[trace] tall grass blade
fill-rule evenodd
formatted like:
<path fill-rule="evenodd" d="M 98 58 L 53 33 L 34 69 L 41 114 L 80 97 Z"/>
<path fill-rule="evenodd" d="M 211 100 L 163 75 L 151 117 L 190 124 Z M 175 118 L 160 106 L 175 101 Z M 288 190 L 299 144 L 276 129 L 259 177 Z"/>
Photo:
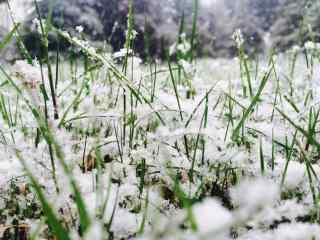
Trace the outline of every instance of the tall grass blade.
<path fill-rule="evenodd" d="M 21 24 L 16 24 L 12 30 L 11 30 L 9 34 L 8 33 L 0 43 L 0 52 L 3 48 L 4 49 L 5 46 L 10 43 L 13 37 L 20 25 Z"/>
<path fill-rule="evenodd" d="M 249 106 L 244 112 L 244 113 L 241 119 L 234 130 L 232 136 L 232 138 L 235 142 L 238 139 L 240 131 L 243 127 L 244 124 L 246 120 L 249 116 L 258 102 L 264 88 L 265 87 L 270 75 L 272 70 L 272 67 L 264 76 L 261 82 L 257 92 L 255 96 L 253 98 L 250 105 Z"/>
<path fill-rule="evenodd" d="M 20 161 L 23 166 L 26 173 L 37 195 L 42 207 L 44 214 L 51 229 L 55 237 L 59 240 L 71 240 L 71 239 L 68 232 L 64 227 L 53 210 L 50 204 L 42 190 L 40 185 L 27 166 L 25 162 L 18 151 L 17 149 L 16 151 L 16 155 Z"/>

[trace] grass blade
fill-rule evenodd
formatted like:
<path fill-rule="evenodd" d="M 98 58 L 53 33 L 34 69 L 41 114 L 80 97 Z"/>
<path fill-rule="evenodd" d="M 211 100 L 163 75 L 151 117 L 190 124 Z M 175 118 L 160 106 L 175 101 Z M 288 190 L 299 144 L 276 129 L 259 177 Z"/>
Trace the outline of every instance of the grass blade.
<path fill-rule="evenodd" d="M 37 195 L 40 202 L 48 223 L 55 237 L 59 240 L 72 240 L 69 236 L 68 232 L 63 226 L 54 211 L 50 205 L 50 204 L 43 192 L 40 185 L 36 179 L 28 168 L 25 162 L 18 151 L 16 149 L 16 155 L 22 164 L 31 183 Z"/>
<path fill-rule="evenodd" d="M 3 48 L 4 49 L 5 46 L 10 43 L 15 33 L 20 25 L 21 24 L 16 24 L 12 30 L 11 30 L 9 34 L 4 37 L 3 41 L 0 42 L 0 52 Z"/>
<path fill-rule="evenodd" d="M 233 130 L 232 138 L 234 141 L 238 140 L 239 135 L 240 131 L 244 124 L 244 123 L 254 108 L 258 102 L 264 88 L 265 87 L 271 73 L 272 69 L 272 67 L 264 76 L 262 80 L 258 90 L 256 94 L 253 98 L 250 105 L 245 111 L 241 119 L 237 125 L 234 131 Z"/>

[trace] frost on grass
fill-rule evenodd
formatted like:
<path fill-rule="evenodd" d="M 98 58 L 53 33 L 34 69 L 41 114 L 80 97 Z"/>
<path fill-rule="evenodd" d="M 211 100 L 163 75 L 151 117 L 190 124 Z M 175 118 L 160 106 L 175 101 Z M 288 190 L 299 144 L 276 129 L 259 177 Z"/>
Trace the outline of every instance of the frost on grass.
<path fill-rule="evenodd" d="M 79 54 L 84 52 L 85 65 L 81 57 L 70 62 L 60 62 L 58 80 L 53 86 L 60 118 L 53 119 L 54 109 L 47 66 L 19 61 L 6 72 L 1 72 L 0 93 L 0 190 L 0 236 L 14 236 L 16 229 L 29 235 L 34 233 L 37 239 L 53 237 L 54 233 L 34 185 L 31 181 L 33 176 L 53 211 L 72 239 L 102 239 L 106 238 L 123 239 L 213 239 L 284 239 L 319 239 L 319 201 L 318 176 L 320 169 L 318 165 L 319 151 L 318 135 L 319 107 L 319 71 L 316 65 L 318 44 L 306 43 L 306 55 L 300 58 L 301 47 L 269 59 L 262 59 L 256 73 L 254 61 L 244 56 L 231 60 L 216 60 L 202 59 L 191 63 L 187 57 L 171 65 L 171 73 L 167 64 L 148 65 L 142 62 L 131 49 L 123 49 L 113 55 L 100 53 L 85 41 L 76 39 L 65 33 L 59 33 L 75 44 Z M 190 47 L 183 36 L 182 44 L 172 46 L 172 53 L 188 54 Z M 250 79 L 238 66 L 246 61 L 250 70 Z M 84 211 L 90 220 L 85 232 L 81 232 L 83 223 Z M 242 34 L 239 30 L 234 36 L 239 48 L 243 43 Z M 85 209 L 79 215 L 79 194 L 83 200 Z M 306 56 L 314 61 L 309 65 L 305 63 Z M 299 54 L 294 59 L 292 52 Z"/>

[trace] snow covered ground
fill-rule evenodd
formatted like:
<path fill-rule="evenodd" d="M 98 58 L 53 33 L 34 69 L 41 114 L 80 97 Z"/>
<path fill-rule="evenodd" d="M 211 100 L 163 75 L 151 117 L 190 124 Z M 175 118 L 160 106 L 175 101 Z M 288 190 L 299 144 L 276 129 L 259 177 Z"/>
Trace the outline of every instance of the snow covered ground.
<path fill-rule="evenodd" d="M 292 240 L 320 239 L 319 214 L 319 159 L 320 147 L 318 131 L 319 113 L 319 45 L 308 43 L 304 56 L 302 49 L 296 48 L 285 54 L 260 57 L 259 61 L 237 58 L 232 60 L 216 59 L 200 59 L 192 63 L 145 65 L 138 58 L 129 56 L 127 69 L 122 67 L 124 60 L 120 55 L 102 55 L 74 38 L 74 43 L 91 57 L 84 66 L 82 59 L 60 63 L 52 97 L 48 67 L 41 68 L 36 61 L 32 66 L 23 60 L 0 72 L 0 233 L 5 239 L 16 234 L 34 234 L 37 240 L 60 234 L 60 239 L 270 239 Z M 54 222 L 55 216 L 62 224 Z M 60 115 L 54 120 L 55 111 Z M 56 67 L 52 66 L 51 72 L 55 72 Z M 53 105 L 53 97 L 58 104 Z"/>

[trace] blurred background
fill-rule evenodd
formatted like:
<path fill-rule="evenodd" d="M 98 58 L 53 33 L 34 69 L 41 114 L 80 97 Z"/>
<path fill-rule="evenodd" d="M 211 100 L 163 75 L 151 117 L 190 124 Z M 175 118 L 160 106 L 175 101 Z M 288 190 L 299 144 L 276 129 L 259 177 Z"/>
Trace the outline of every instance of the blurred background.
<path fill-rule="evenodd" d="M 233 32 L 237 29 L 241 29 L 245 39 L 245 47 L 248 54 L 264 53 L 274 47 L 278 51 L 285 51 L 295 45 L 302 46 L 307 41 L 319 42 L 320 26 L 320 0 L 199 0 L 198 13 L 197 46 L 198 56 L 203 57 L 227 58 L 232 57 L 236 54 L 236 48 L 232 36 Z M 105 41 L 113 51 L 117 51 L 123 47 L 127 23 L 128 5 L 128 0 L 41 0 L 39 4 L 42 17 L 46 17 L 51 8 L 53 16 L 52 20 L 54 25 L 76 35 L 76 26 L 82 26 L 85 37 L 98 45 Z M 192 25 L 192 12 L 194 8 L 194 0 L 133 0 L 135 21 L 135 29 L 138 33 L 135 43 L 135 52 L 143 58 L 148 54 L 163 58 L 166 51 L 178 38 L 181 19 L 185 15 L 185 33 L 190 34 Z M 37 17 L 31 0 L 11 0 L 10 4 L 14 19 L 18 22 L 23 22 L 22 36 L 27 48 L 36 56 L 42 53 L 38 34 L 33 20 Z M 4 37 L 13 25 L 6 1 L 0 0 L 0 39 Z M 62 50 L 68 48 L 67 44 L 62 42 L 57 36 L 50 36 L 50 47 L 53 51 L 58 45 Z M 10 61 L 18 56 L 13 46 L 9 47 L 0 57 Z"/>

